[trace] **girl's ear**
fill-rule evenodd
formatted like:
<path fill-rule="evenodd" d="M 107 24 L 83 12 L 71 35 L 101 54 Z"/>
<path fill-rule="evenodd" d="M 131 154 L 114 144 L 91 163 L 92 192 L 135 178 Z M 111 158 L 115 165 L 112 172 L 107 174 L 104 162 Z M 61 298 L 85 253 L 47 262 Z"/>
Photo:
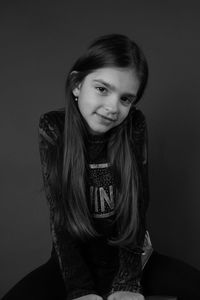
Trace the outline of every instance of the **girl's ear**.
<path fill-rule="evenodd" d="M 80 92 L 80 90 L 77 86 L 76 88 L 72 89 L 72 92 L 75 97 L 78 97 Z"/>
<path fill-rule="evenodd" d="M 71 81 L 72 91 L 73 95 L 76 97 L 78 97 L 80 92 L 81 84 L 82 83 L 77 83 L 77 76 L 78 72 L 76 71 L 72 71 L 70 74 Z"/>

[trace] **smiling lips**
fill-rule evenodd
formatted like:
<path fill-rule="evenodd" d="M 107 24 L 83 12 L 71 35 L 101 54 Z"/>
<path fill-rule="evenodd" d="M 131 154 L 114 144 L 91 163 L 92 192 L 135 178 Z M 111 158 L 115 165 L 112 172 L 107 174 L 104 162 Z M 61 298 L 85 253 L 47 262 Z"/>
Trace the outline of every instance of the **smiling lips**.
<path fill-rule="evenodd" d="M 110 118 L 106 116 L 99 114 L 97 114 L 99 117 L 108 122 L 113 122 L 117 120 L 117 118 Z"/>

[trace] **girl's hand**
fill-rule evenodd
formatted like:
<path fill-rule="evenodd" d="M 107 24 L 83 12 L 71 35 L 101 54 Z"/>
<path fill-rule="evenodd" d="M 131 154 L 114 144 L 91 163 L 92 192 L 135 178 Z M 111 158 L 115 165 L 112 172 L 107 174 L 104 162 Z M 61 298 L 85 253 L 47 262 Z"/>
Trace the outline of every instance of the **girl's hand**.
<path fill-rule="evenodd" d="M 144 296 L 142 294 L 136 293 L 125 291 L 119 291 L 121 292 L 116 292 L 110 295 L 107 299 L 108 300 L 144 300 Z"/>
<path fill-rule="evenodd" d="M 87 294 L 89 295 L 80 296 L 82 297 L 75 298 L 72 300 L 103 300 L 103 298 L 102 297 L 95 294 Z"/>

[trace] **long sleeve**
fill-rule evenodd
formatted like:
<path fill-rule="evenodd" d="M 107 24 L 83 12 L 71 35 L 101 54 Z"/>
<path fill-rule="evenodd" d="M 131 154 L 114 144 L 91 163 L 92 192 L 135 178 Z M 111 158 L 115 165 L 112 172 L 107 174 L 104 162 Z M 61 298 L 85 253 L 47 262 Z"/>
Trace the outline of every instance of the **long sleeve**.
<path fill-rule="evenodd" d="M 50 211 L 50 227 L 53 247 L 55 251 L 57 259 L 58 260 L 63 277 L 66 289 L 67 299 L 72 299 L 86 295 L 95 293 L 93 280 L 92 280 L 90 272 L 81 254 L 80 246 L 67 231 L 57 226 L 55 220 L 56 202 L 53 195 L 50 180 L 50 172 L 49 163 L 55 156 L 57 152 L 57 144 L 61 138 L 60 127 L 56 125 L 57 119 L 55 112 L 50 112 L 41 116 L 39 124 L 39 147 L 43 180 L 45 192 Z"/>
<path fill-rule="evenodd" d="M 141 292 L 142 288 L 140 283 L 143 269 L 149 258 L 152 252 L 152 247 L 149 235 L 146 229 L 146 214 L 149 202 L 148 170 L 148 161 L 147 138 L 147 128 L 145 118 L 141 111 L 135 110 L 133 118 L 133 128 L 134 142 L 136 143 L 138 166 L 141 174 L 142 190 L 141 194 L 139 198 L 138 208 L 139 212 L 139 224 L 140 224 L 137 237 L 138 243 L 138 247 L 133 249 L 124 248 L 120 248 L 119 255 L 119 263 L 120 261 L 119 269 L 113 281 L 111 290 L 109 294 L 119 291 Z"/>

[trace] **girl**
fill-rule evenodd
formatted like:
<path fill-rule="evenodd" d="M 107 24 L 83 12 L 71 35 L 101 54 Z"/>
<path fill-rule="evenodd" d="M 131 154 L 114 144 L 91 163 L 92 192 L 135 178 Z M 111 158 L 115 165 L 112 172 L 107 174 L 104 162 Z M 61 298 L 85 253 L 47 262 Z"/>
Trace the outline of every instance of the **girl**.
<path fill-rule="evenodd" d="M 119 34 L 113 34 L 101 37 L 91 44 L 84 55 L 78 59 L 69 72 L 66 84 L 66 102 L 65 109 L 48 112 L 41 116 L 39 127 L 39 143 L 45 191 L 50 211 L 50 225 L 53 244 L 51 257 L 48 262 L 27 276 L 8 293 L 4 299 L 51 299 L 102 300 L 102 298 L 110 300 L 138 300 L 149 294 L 165 294 L 178 296 L 178 299 L 191 299 L 199 296 L 198 287 L 200 280 L 199 272 L 183 263 L 157 254 L 152 248 L 146 224 L 146 215 L 148 204 L 147 133 L 144 115 L 136 107 L 144 92 L 148 78 L 148 66 L 144 55 L 139 47 L 127 37 Z"/>

